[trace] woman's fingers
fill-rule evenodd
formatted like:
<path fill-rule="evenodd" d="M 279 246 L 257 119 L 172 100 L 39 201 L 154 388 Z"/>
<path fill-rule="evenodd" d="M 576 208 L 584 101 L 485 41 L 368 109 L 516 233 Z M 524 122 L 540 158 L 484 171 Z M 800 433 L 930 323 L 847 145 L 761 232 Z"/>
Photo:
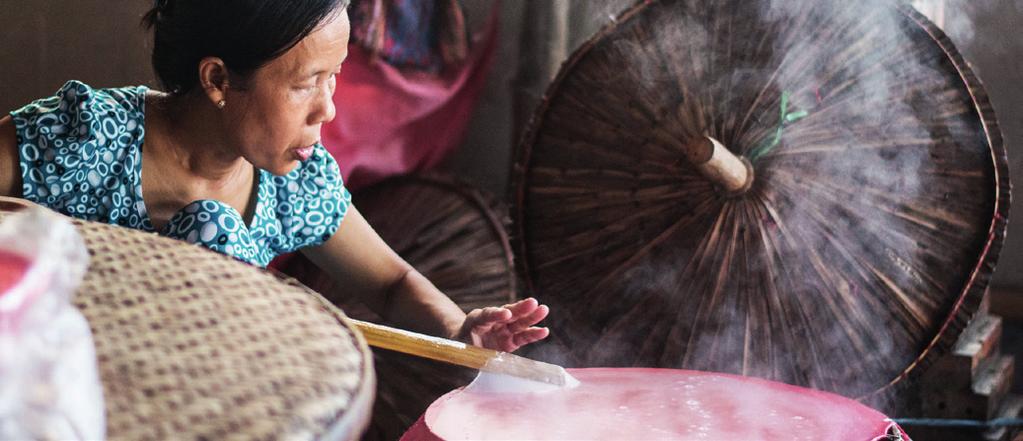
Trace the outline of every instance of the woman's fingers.
<path fill-rule="evenodd" d="M 541 328 L 533 327 L 525 330 L 514 335 L 512 339 L 512 342 L 517 348 L 546 338 L 549 334 L 549 328 Z"/>
<path fill-rule="evenodd" d="M 516 333 L 510 333 L 507 329 L 499 330 L 488 329 L 477 333 L 484 347 L 509 352 L 515 351 L 520 347 L 546 338 L 550 332 L 548 328 L 531 327 Z"/>
<path fill-rule="evenodd" d="M 513 312 L 506 308 L 500 307 L 488 307 L 478 310 L 479 314 L 474 318 L 474 322 L 477 326 L 487 324 L 491 324 L 497 322 L 502 322 L 511 320 L 514 316 Z"/>
<path fill-rule="evenodd" d="M 532 297 L 501 307 L 488 307 L 472 311 L 467 318 L 469 328 L 474 335 L 473 340 L 485 347 L 510 352 L 516 350 L 520 347 L 546 338 L 550 332 L 547 328 L 533 327 L 549 315 L 549 308 L 545 305 L 541 305 Z"/>
<path fill-rule="evenodd" d="M 516 317 L 528 314 L 534 311 L 539 305 L 538 301 L 534 298 L 528 298 L 511 304 L 505 305 L 502 307 L 511 311 Z"/>
<path fill-rule="evenodd" d="M 518 333 L 538 323 L 548 316 L 549 312 L 549 308 L 545 305 L 540 305 L 527 315 L 517 318 L 514 322 L 508 325 L 509 330 L 513 333 Z"/>
<path fill-rule="evenodd" d="M 488 307 L 486 308 L 478 309 L 471 312 L 467 315 L 466 320 L 468 326 L 469 332 L 480 335 L 490 332 L 498 325 L 508 322 L 514 318 L 513 314 L 508 309 L 501 307 Z"/>

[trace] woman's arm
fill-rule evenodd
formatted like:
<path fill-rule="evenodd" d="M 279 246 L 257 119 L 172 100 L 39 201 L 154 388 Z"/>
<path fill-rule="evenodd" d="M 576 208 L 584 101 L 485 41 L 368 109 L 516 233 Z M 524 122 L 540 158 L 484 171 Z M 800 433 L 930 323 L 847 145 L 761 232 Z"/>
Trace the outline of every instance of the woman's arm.
<path fill-rule="evenodd" d="M 302 249 L 306 255 L 345 289 L 346 293 L 357 297 L 386 321 L 395 326 L 434 335 L 457 339 L 498 350 L 512 351 L 523 345 L 545 338 L 550 331 L 532 326 L 547 316 L 548 309 L 531 298 L 509 305 L 474 310 L 467 315 L 452 301 L 392 250 L 370 226 L 353 205 L 346 215 L 338 231 L 323 245 Z"/>
<path fill-rule="evenodd" d="M 335 280 L 342 288 L 346 296 L 352 296 L 363 301 L 368 307 L 393 325 L 404 328 L 411 328 L 434 335 L 454 337 L 465 317 L 460 309 L 391 249 L 370 226 L 355 207 L 351 206 L 336 233 L 323 245 L 306 248 L 302 250 L 312 261 Z"/>
<path fill-rule="evenodd" d="M 19 165 L 19 156 L 13 119 L 8 115 L 0 119 L 0 196 L 6 196 L 21 197 L 21 179 Z"/>

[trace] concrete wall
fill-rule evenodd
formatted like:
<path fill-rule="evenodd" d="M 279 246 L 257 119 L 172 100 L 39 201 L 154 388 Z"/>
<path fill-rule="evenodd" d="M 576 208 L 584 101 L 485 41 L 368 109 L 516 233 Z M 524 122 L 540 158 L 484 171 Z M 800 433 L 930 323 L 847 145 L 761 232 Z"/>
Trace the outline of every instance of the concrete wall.
<path fill-rule="evenodd" d="M 0 0 L 0 110 L 8 111 L 39 97 L 50 95 L 67 79 L 79 79 L 100 87 L 153 83 L 148 57 L 148 35 L 138 26 L 141 15 L 151 2 L 140 0 Z M 1000 119 L 1009 151 L 1012 170 L 1018 182 L 1023 182 L 1023 152 L 1017 146 L 1023 144 L 1023 90 L 1020 79 L 1023 68 L 1023 38 L 1018 38 L 1018 29 L 1023 23 L 1023 8 L 1014 0 L 986 0 L 966 3 L 946 11 L 950 32 L 987 86 Z M 519 68 L 521 33 L 527 1 L 507 0 L 500 3 L 502 18 L 502 38 L 494 71 L 473 120 L 463 148 L 448 161 L 448 167 L 464 178 L 502 196 L 506 194 L 508 174 L 516 129 L 512 112 L 513 104 L 512 86 Z M 1014 206 L 1009 235 L 996 276 L 995 285 L 1023 287 L 1023 200 Z M 569 46 L 581 41 L 624 4 L 632 0 L 571 0 L 573 26 L 567 38 Z M 482 22 L 493 2 L 481 0 L 467 0 L 470 24 Z M 537 100 L 544 87 L 524 91 Z"/>

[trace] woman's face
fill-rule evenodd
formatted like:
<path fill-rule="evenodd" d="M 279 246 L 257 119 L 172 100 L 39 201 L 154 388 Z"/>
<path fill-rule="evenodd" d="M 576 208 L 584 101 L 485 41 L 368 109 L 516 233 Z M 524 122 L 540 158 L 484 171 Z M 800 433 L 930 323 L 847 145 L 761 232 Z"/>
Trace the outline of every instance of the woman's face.
<path fill-rule="evenodd" d="M 243 90 L 228 88 L 225 96 L 230 142 L 246 160 L 258 168 L 264 169 L 276 175 L 286 174 L 311 155 L 313 145 L 319 141 L 321 125 L 332 120 L 336 114 L 332 98 L 341 64 L 347 55 L 350 26 L 347 13 L 343 11 L 322 25 L 281 56 L 254 72 L 245 83 Z"/>

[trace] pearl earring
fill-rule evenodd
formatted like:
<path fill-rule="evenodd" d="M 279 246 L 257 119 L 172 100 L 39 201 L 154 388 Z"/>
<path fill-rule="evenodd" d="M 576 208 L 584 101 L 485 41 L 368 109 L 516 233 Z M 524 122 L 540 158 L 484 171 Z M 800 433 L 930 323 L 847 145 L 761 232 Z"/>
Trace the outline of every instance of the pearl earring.
<path fill-rule="evenodd" d="M 225 107 L 226 103 L 226 101 L 222 99 L 223 100 L 218 101 L 216 105 L 218 109 L 222 109 Z"/>

